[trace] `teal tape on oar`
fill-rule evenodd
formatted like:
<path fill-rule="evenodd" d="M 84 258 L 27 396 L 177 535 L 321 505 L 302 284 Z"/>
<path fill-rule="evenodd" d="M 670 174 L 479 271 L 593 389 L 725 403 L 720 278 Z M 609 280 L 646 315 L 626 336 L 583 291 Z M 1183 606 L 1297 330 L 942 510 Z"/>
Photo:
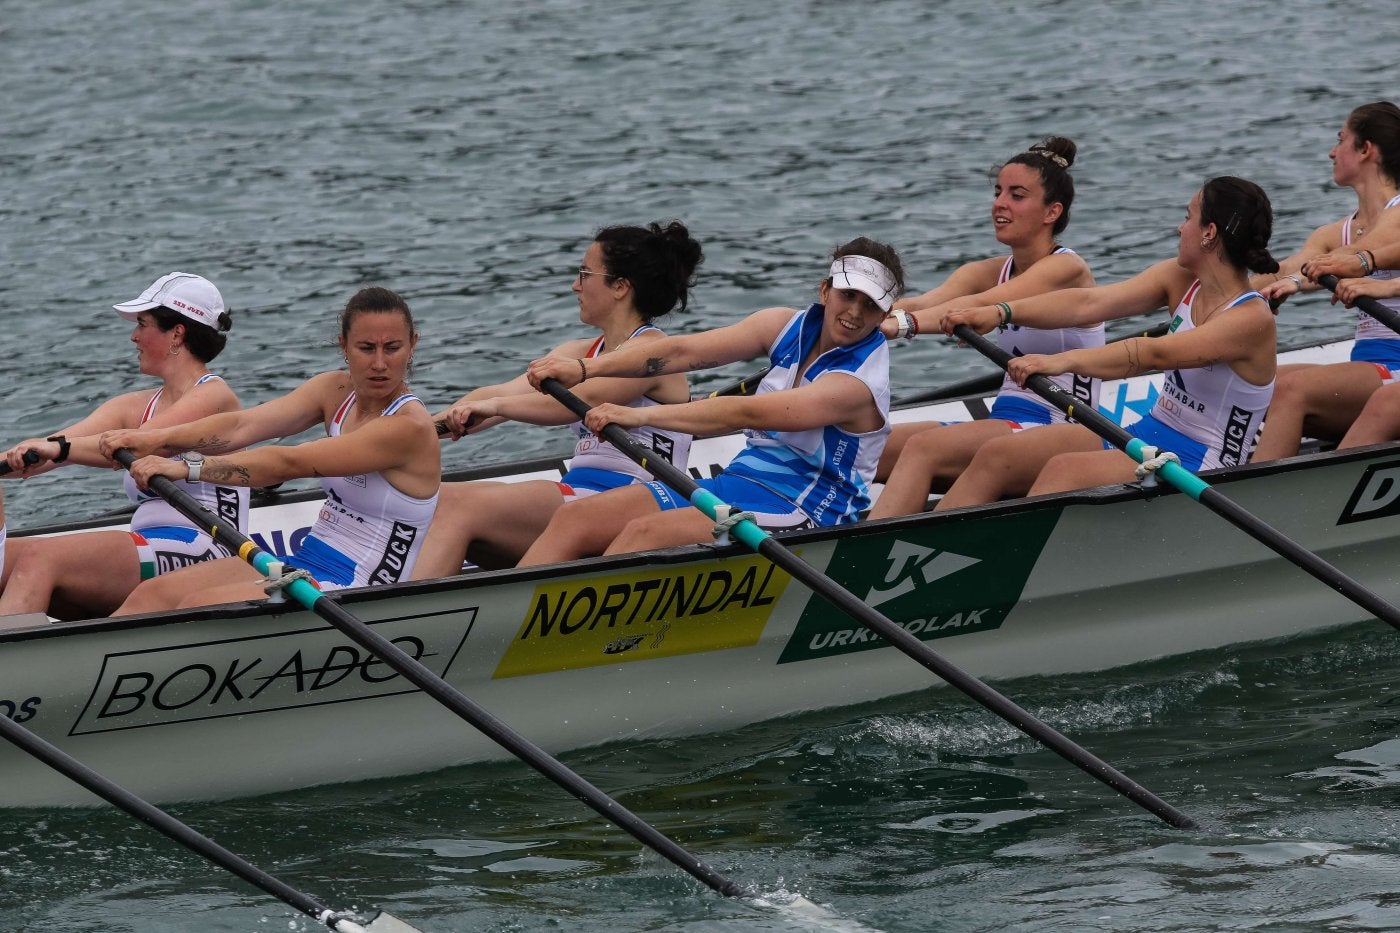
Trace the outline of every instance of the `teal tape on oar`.
<path fill-rule="evenodd" d="M 715 891 L 731 897 L 753 898 L 753 893 L 712 868 L 520 734 L 374 630 L 304 579 L 296 579 L 286 588 L 289 594 L 431 697 L 506 750 L 572 794 L 602 816 Z M 151 490 L 259 571 L 265 573 L 275 558 L 252 542 L 232 524 L 212 514 L 167 478 L 158 476 L 150 482 Z M 127 468 L 136 460 L 128 449 L 115 451 L 113 458 Z"/>
<path fill-rule="evenodd" d="M 1400 630 L 1400 610 L 1342 571 L 1258 518 L 1178 463 L 1167 462 L 1157 472 L 1169 483 L 1382 621 Z M 1076 398 L 1046 376 L 1037 374 L 1026 379 L 1027 386 L 1081 425 L 1123 450 L 1139 462 L 1143 460 L 1142 443 L 1123 428 L 1100 413 L 1094 406 Z M 954 335 L 1006 369 L 1012 356 L 996 344 L 965 325 L 954 327 Z"/>
<path fill-rule="evenodd" d="M 855 621 L 863 625 L 963 693 L 1098 780 L 1173 826 L 1197 829 L 1197 822 L 970 674 L 957 667 L 912 634 L 810 565 L 750 520 L 744 519 L 736 524 L 731 533 Z M 679 492 L 711 519 L 728 506 L 668 461 L 637 445 L 621 427 L 611 424 L 602 431 L 605 438 L 659 480 Z M 582 419 L 590 406 L 555 380 L 545 378 L 540 387 Z"/>

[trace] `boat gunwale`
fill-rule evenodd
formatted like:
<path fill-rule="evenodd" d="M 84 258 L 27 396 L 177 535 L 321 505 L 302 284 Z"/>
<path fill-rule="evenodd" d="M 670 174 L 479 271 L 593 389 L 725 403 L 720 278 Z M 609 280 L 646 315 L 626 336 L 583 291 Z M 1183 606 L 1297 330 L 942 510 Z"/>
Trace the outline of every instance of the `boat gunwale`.
<path fill-rule="evenodd" d="M 639 566 L 674 565 L 753 554 L 746 546 L 735 542 L 724 545 L 710 543 L 686 545 L 610 556 L 599 556 L 535 567 L 472 572 L 433 579 L 335 591 L 332 597 L 348 607 L 411 595 L 451 591 L 471 591 L 498 584 L 576 576 L 594 569 L 611 573 Z M 786 547 L 795 548 L 842 538 L 854 538 L 894 532 L 909 526 L 947 525 L 1047 509 L 1111 504 L 1181 494 L 1165 483 L 1150 488 L 1134 483 L 1101 486 L 966 507 L 946 512 L 929 511 L 897 517 L 777 534 Z M 0 631 L 0 644 L 100 631 L 114 631 L 220 619 L 272 616 L 305 611 L 292 603 L 243 602 L 117 617 L 104 617 Z M 1381 458 L 1391 453 L 1400 454 L 1400 441 L 1350 449 L 1323 451 L 1254 464 L 1203 471 L 1200 475 L 1215 487 L 1258 477 L 1291 473 L 1326 465 Z M 32 529 L 29 534 L 72 530 L 67 525 Z M 1202 513 L 1202 521 L 1218 520 Z"/>

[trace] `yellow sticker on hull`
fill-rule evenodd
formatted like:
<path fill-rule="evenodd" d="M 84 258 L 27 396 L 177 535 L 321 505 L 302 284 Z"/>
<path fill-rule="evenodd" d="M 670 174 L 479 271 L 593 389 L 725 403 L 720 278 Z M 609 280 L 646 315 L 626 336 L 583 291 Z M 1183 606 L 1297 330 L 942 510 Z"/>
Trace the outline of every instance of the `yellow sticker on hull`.
<path fill-rule="evenodd" d="M 503 656 L 494 676 L 501 678 L 742 647 L 756 643 L 790 577 L 763 558 L 755 556 L 679 566 L 670 571 L 655 567 L 641 572 L 600 577 L 588 577 L 542 583 L 536 589 L 516 637 Z"/>

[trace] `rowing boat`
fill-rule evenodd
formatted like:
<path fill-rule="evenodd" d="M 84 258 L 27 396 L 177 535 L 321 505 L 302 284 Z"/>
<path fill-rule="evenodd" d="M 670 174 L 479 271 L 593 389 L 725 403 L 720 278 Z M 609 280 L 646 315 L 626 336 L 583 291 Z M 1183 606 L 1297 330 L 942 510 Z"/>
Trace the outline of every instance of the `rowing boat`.
<path fill-rule="evenodd" d="M 349 610 L 537 743 L 555 751 L 610 742 L 713 732 L 809 710 L 871 701 L 932 686 L 929 673 L 843 616 L 764 559 L 734 546 L 716 544 L 341 592 Z M 995 679 L 1096 670 L 1241 642 L 1285 637 L 1360 620 L 1364 612 L 1175 492 L 1133 484 L 795 534 L 784 539 L 796 553 L 965 669 Z M 505 756 L 498 746 L 468 729 L 312 613 L 286 604 L 252 604 L 25 628 L 0 633 L 0 711 L 149 800 L 222 798 L 419 772 Z M 1388 446 L 1306 456 L 1219 472 L 1210 478 L 1238 502 L 1394 602 L 1400 585 L 1390 571 L 1400 554 L 1400 449 Z M 94 800 L 12 749 L 0 749 L 0 804 L 11 806 L 86 804 Z M 250 524 L 258 543 L 280 552 L 311 525 L 319 499 L 308 492 L 284 495 L 255 507 Z M 1161 377 L 1105 385 L 1103 410 L 1128 422 L 1148 408 Z M 899 410 L 895 420 L 960 420 L 986 414 L 985 399 L 972 398 Z M 738 450 L 739 437 L 697 441 L 691 469 L 711 473 Z M 557 477 L 566 464 L 551 459 L 484 471 L 497 478 Z M 1347 342 L 1295 351 L 1292 361 L 1329 362 L 1346 358 Z M 66 533 L 88 524 L 32 531 Z"/>

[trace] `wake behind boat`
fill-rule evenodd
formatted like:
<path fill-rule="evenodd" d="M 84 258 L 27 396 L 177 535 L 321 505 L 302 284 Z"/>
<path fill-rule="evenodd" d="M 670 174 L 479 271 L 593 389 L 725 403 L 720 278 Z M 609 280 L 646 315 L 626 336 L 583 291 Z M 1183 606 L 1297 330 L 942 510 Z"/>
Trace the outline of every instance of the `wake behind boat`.
<path fill-rule="evenodd" d="M 778 716 L 925 689 L 934 678 L 764 560 L 736 547 L 686 548 L 342 592 L 338 598 L 355 615 L 537 743 L 554 751 L 612 741 L 718 731 Z M 806 560 L 963 667 L 986 679 L 1087 671 L 1240 642 L 1276 638 L 1359 620 L 1365 613 L 1178 494 L 1120 486 L 791 535 L 783 540 Z M 0 711 L 143 796 L 160 800 L 240 796 L 336 781 L 399 775 L 506 756 L 497 745 L 460 725 L 385 666 L 312 614 L 288 605 L 243 605 L 33 628 L 0 634 Z M 1385 447 L 1307 456 L 1212 475 L 1237 501 L 1393 601 L 1400 593 L 1387 570 L 1394 562 L 1400 452 Z M 6 806 L 88 803 L 93 799 L 16 752 L 0 754 Z M 268 550 L 283 551 L 314 519 L 320 498 L 309 491 L 254 509 L 250 529 Z M 1103 408 L 1113 417 L 1147 410 L 1157 385 L 1146 379 L 1105 386 Z M 958 420 L 986 414 L 982 398 L 900 410 L 895 418 Z M 716 471 L 742 444 L 728 436 L 696 442 L 694 472 Z M 499 477 L 557 477 L 563 462 L 541 461 L 495 470 Z M 1284 361 L 1325 362 L 1346 357 L 1348 343 L 1297 350 Z"/>

